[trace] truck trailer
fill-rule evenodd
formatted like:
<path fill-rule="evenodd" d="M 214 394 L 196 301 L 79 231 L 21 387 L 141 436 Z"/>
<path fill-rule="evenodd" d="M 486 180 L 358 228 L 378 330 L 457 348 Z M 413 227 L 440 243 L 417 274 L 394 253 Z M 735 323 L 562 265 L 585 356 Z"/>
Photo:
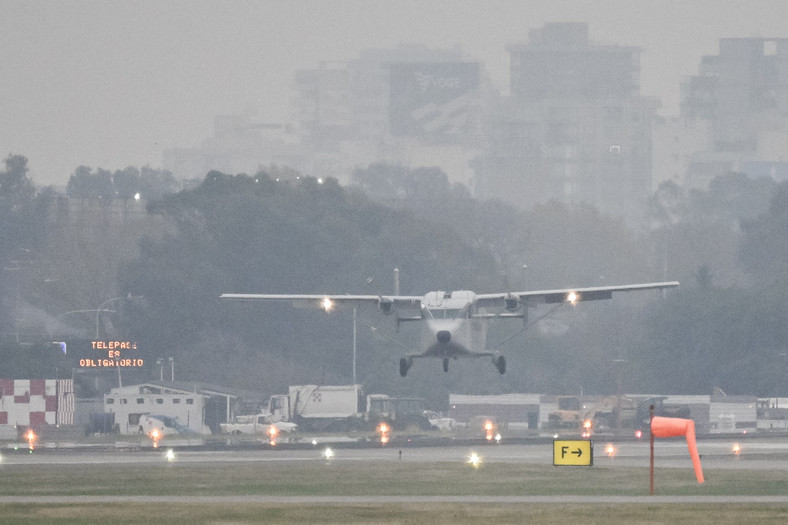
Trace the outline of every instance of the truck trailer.
<path fill-rule="evenodd" d="M 373 430 L 383 421 L 393 430 L 425 430 L 445 424 L 444 418 L 433 421 L 425 410 L 423 399 L 412 397 L 393 397 L 383 394 L 364 395 L 363 385 L 290 385 L 287 394 L 276 394 L 271 396 L 265 409 L 259 414 L 251 416 L 237 416 L 236 422 L 222 425 L 223 433 L 263 433 L 266 425 L 295 426 L 302 432 L 335 432 L 361 430 Z"/>

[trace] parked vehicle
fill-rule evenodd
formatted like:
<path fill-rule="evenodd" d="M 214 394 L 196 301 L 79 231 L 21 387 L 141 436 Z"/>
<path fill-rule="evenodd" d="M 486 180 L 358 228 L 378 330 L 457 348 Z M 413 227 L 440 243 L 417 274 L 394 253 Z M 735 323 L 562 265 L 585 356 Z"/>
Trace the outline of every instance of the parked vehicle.
<path fill-rule="evenodd" d="M 242 426 L 225 426 L 229 429 L 237 430 L 242 433 L 248 433 L 243 429 L 250 428 L 252 432 L 256 432 L 254 425 L 267 424 L 287 424 L 296 425 L 299 430 L 305 432 L 330 432 L 375 429 L 382 421 L 395 430 L 427 430 L 433 427 L 424 405 L 423 399 L 412 397 L 394 397 L 383 394 L 375 394 L 365 395 L 361 385 L 291 385 L 287 394 L 279 394 L 271 396 L 266 410 L 255 416 L 256 420 L 250 427 L 247 422 Z M 435 425 L 452 426 L 448 422 L 433 417 Z"/>

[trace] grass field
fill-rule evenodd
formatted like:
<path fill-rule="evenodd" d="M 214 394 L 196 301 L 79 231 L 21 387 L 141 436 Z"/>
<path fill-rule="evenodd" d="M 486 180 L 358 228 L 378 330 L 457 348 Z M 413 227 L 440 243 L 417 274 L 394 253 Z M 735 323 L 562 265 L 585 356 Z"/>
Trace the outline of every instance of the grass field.
<path fill-rule="evenodd" d="M 295 461 L 244 463 L 173 463 L 150 464 L 48 465 L 0 464 L 0 494 L 4 496 L 60 496 L 74 499 L 66 503 L 0 503 L 0 524 L 126 523 L 130 524 L 323 523 L 351 524 L 370 523 L 454 523 L 661 523 L 785 523 L 788 519 L 788 504 L 732 504 L 652 503 L 638 504 L 584 503 L 557 504 L 539 503 L 369 503 L 273 503 L 206 501 L 145 502 L 144 496 L 295 496 L 555 496 L 637 496 L 649 494 L 648 469 L 595 466 L 578 468 L 525 464 L 493 463 L 474 469 L 462 463 Z M 713 470 L 706 473 L 706 484 L 697 484 L 691 469 L 660 469 L 657 474 L 657 496 L 760 496 L 788 494 L 788 473 L 781 470 Z M 80 502 L 80 496 L 108 496 L 112 495 L 142 496 L 142 502 Z"/>

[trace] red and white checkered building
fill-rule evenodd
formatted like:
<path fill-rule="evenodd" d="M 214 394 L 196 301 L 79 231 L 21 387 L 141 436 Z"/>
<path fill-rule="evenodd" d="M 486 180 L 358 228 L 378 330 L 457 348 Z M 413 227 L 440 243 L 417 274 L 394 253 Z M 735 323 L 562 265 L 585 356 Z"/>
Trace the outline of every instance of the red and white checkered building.
<path fill-rule="evenodd" d="M 73 379 L 0 379 L 0 426 L 8 425 L 12 427 L 19 426 L 36 428 L 45 425 L 68 425 L 74 423 L 74 398 Z"/>

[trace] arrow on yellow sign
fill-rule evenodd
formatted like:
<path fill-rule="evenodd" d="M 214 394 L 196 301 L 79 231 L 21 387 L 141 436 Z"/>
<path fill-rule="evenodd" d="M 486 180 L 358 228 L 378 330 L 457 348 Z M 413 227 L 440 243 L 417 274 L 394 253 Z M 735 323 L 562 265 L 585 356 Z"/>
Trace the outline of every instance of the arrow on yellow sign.
<path fill-rule="evenodd" d="M 593 442 L 586 440 L 553 440 L 553 463 L 555 466 L 562 465 L 587 466 L 593 465 Z"/>

